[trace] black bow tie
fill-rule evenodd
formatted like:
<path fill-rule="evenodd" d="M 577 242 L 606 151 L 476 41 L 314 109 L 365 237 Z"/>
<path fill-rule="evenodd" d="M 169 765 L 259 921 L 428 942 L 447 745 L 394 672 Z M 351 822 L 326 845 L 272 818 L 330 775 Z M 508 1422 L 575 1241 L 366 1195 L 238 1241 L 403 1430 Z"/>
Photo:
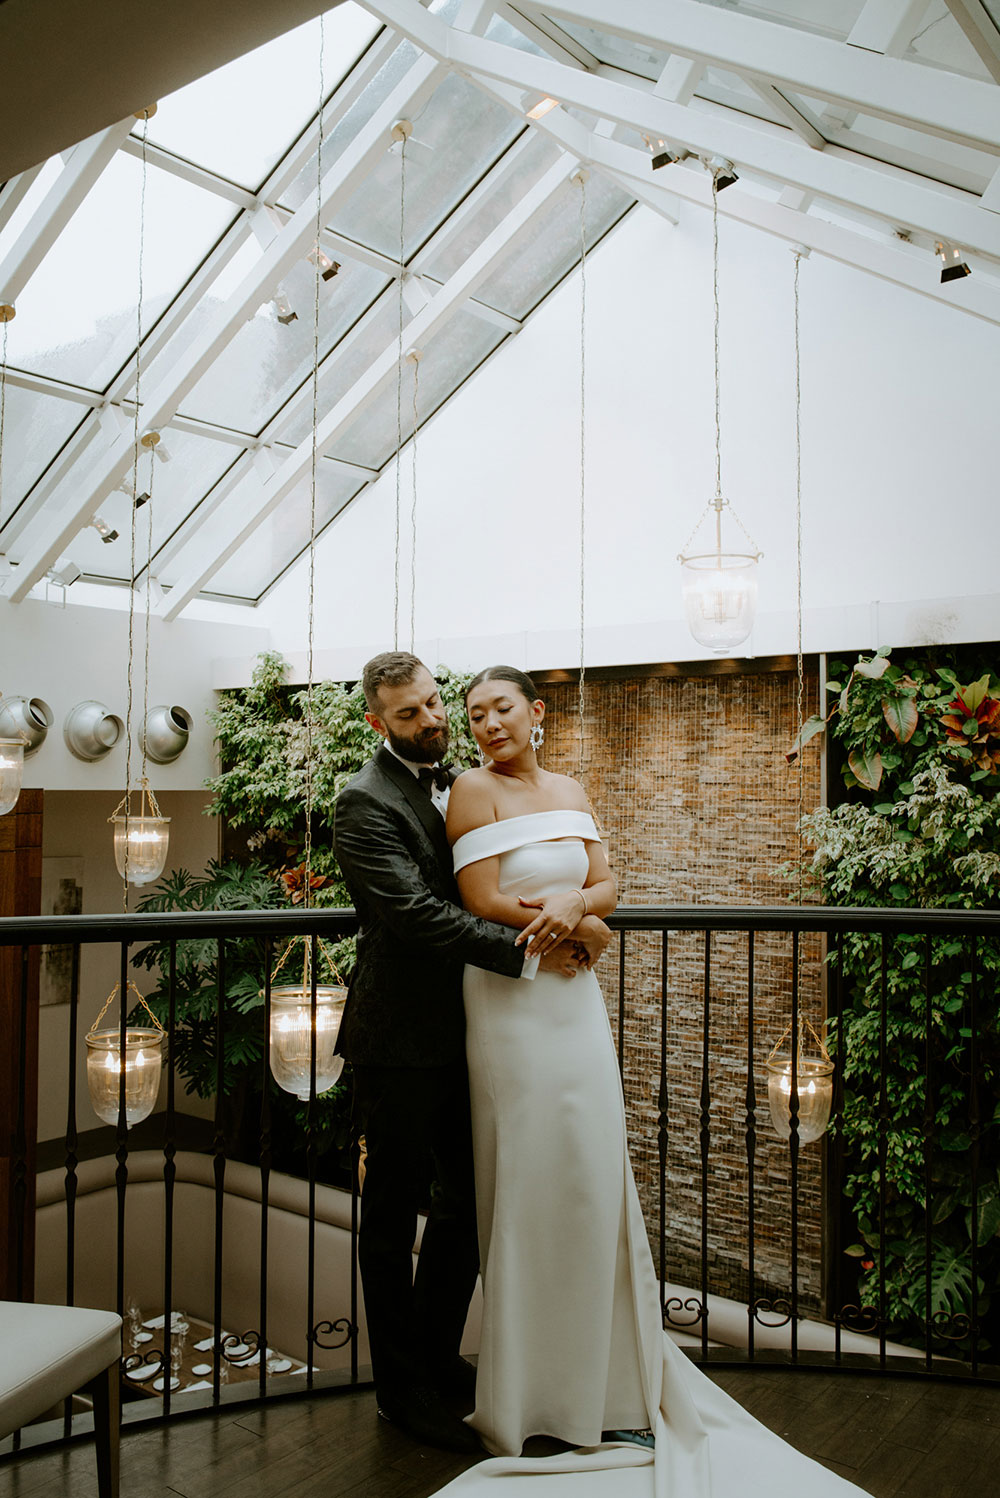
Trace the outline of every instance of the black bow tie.
<path fill-rule="evenodd" d="M 435 766 L 422 766 L 418 772 L 418 780 L 421 787 L 430 795 L 432 785 L 441 791 L 448 789 L 451 785 L 450 764 L 442 764 Z"/>

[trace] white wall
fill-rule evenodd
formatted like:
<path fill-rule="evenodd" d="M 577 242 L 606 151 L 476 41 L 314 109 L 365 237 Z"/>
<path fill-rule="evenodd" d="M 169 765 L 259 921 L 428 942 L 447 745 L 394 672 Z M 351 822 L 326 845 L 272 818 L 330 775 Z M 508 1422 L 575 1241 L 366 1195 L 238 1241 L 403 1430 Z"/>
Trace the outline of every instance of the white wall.
<path fill-rule="evenodd" d="M 993 500 L 998 441 L 995 374 L 1000 332 L 994 325 L 813 254 L 801 267 L 803 570 L 806 650 L 1000 637 L 994 570 L 1000 542 L 1000 509 Z M 591 664 L 700 657 L 682 619 L 676 557 L 714 486 L 710 215 L 684 204 L 678 228 L 638 208 L 588 262 L 587 656 Z M 572 665 L 578 657 L 579 413 L 579 275 L 574 275 L 420 435 L 416 635 L 421 652 L 459 667 L 502 655 L 536 666 Z M 765 555 L 760 567 L 760 616 L 745 654 L 781 653 L 795 648 L 793 258 L 786 244 L 724 218 L 720 223 L 723 488 Z M 317 563 L 317 674 L 353 675 L 369 653 L 392 644 L 394 468 L 323 537 Z M 257 611 L 287 655 L 305 644 L 304 567 L 298 567 Z M 401 645 L 409 645 L 409 551 L 402 559 Z M 247 657 L 219 663 L 216 684 L 246 680 Z M 408 546 L 409 451 L 403 461 L 403 533 Z"/>
<path fill-rule="evenodd" d="M 67 605 L 65 609 L 29 599 L 17 606 L 0 597 L 0 688 L 7 696 L 42 697 L 52 708 L 56 718 L 42 746 L 25 763 L 24 784 L 49 790 L 102 790 L 114 795 L 105 815 L 109 815 L 125 789 L 126 752 L 124 735 L 104 759 L 89 764 L 72 756 L 63 739 L 62 724 L 71 707 L 89 698 L 104 702 L 110 710 L 125 720 L 129 621 L 123 611 Z M 150 639 L 150 707 L 163 703 L 185 707 L 195 720 L 187 747 L 170 765 L 150 765 L 150 784 L 157 790 L 198 790 L 215 770 L 214 732 L 206 716 L 215 704 L 211 667 L 215 656 L 252 655 L 268 647 L 270 637 L 263 621 L 253 617 L 251 626 L 180 620 L 170 624 L 153 618 Z M 141 756 L 134 739 L 142 724 L 143 672 L 143 621 L 140 612 L 135 620 L 132 780 L 137 781 Z"/>

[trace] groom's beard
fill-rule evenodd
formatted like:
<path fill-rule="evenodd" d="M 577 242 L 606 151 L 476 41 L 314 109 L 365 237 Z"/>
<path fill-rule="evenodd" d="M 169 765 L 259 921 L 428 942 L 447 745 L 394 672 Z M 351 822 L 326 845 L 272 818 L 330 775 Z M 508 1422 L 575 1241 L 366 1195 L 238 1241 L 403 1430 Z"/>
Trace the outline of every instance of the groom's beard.
<path fill-rule="evenodd" d="M 440 728 L 422 730 L 411 738 L 400 737 L 387 730 L 387 736 L 389 744 L 396 754 L 412 763 L 431 765 L 443 758 L 447 751 L 449 742 L 449 728 L 446 722 Z"/>

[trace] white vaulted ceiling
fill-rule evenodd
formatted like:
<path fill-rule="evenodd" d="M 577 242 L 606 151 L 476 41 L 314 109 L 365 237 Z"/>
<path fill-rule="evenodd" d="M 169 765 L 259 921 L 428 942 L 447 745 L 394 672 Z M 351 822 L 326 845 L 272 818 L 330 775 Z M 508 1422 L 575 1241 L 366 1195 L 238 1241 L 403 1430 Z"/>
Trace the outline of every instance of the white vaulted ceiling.
<path fill-rule="evenodd" d="M 137 314 L 142 128 L 130 114 L 52 159 L 31 164 L 0 188 L 0 302 L 11 303 L 0 497 L 0 552 L 12 566 L 4 595 L 16 604 L 68 557 L 88 580 L 120 587 L 141 571 L 151 514 L 153 575 L 164 590 L 160 610 L 171 619 L 198 597 L 257 603 L 304 551 L 311 523 L 314 405 L 317 443 L 314 514 L 320 532 L 366 493 L 411 429 L 398 408 L 399 284 L 403 276 L 403 348 L 420 347 L 420 422 L 426 422 L 579 263 L 579 166 L 588 167 L 586 237 L 591 248 L 638 202 L 674 221 L 681 201 L 711 206 L 710 158 L 732 162 L 739 180 L 719 195 L 719 213 L 994 323 L 1000 316 L 1000 0 L 570 0 L 564 4 L 470 0 L 364 0 L 326 13 L 321 112 L 318 20 L 303 24 L 163 99 L 148 125 L 141 325 Z M 133 567 L 128 539 L 140 336 L 139 428 L 158 430 L 167 462 L 152 460 L 154 502 L 140 510 L 140 561 Z M 404 242 L 400 247 L 399 150 L 391 126 L 410 118 Z M 937 242 L 958 246 L 973 275 L 941 285 Z M 313 249 L 319 212 L 322 249 L 341 269 L 321 283 L 315 339 Z M 279 323 L 274 298 L 285 293 L 298 319 Z M 97 514 L 120 535 L 106 544 L 90 522 Z M 681 158 L 654 172 L 650 146 Z"/>

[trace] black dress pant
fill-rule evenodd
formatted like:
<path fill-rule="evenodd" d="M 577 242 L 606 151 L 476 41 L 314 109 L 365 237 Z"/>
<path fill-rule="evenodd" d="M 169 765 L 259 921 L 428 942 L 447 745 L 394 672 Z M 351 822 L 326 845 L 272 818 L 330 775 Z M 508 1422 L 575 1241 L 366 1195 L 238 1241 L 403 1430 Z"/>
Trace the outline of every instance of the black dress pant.
<path fill-rule="evenodd" d="M 479 1268 L 467 1071 L 464 1059 L 447 1066 L 423 1068 L 354 1065 L 354 1117 L 357 1130 L 365 1135 L 367 1158 L 361 1201 L 358 1253 L 377 1396 L 388 1401 L 413 1385 L 427 1381 L 456 1358 Z M 411 1261 L 419 1209 L 429 1206 L 415 1278 Z"/>

